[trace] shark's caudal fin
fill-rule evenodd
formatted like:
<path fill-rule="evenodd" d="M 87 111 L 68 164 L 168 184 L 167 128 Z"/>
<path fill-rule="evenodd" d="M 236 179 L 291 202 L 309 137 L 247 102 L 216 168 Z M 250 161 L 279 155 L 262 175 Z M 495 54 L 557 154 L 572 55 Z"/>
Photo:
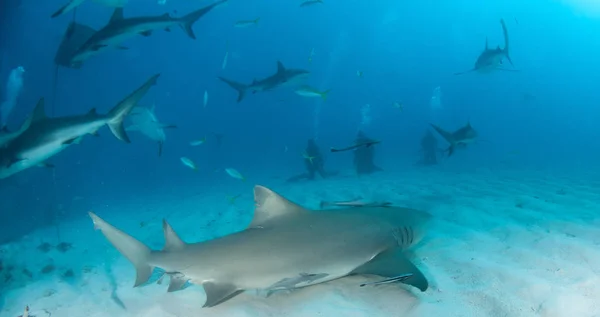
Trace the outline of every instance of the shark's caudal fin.
<path fill-rule="evenodd" d="M 502 18 L 500 21 L 503 31 L 504 38 L 505 40 L 505 44 L 503 50 L 505 56 L 512 66 L 514 66 L 509 54 L 509 37 L 506 25 L 504 20 Z"/>
<path fill-rule="evenodd" d="M 240 83 L 227 79 L 223 77 L 218 77 L 220 80 L 228 84 L 231 88 L 235 89 L 238 93 L 237 103 L 238 101 L 238 103 L 242 101 L 244 99 L 248 86 L 244 84 Z"/>
<path fill-rule="evenodd" d="M 116 138 L 130 144 L 130 140 L 126 133 L 123 123 L 124 119 L 144 96 L 151 87 L 156 84 L 156 82 L 160 74 L 156 74 L 150 78 L 141 86 L 120 102 L 108 113 L 109 119 L 108 125 L 111 131 L 115 136 Z"/>
<path fill-rule="evenodd" d="M 448 156 L 451 156 L 453 153 L 456 145 L 456 141 L 453 136 L 450 132 L 444 130 L 436 125 L 432 124 L 429 124 L 450 144 L 450 145 L 448 149 Z"/>
<path fill-rule="evenodd" d="M 256 228 L 268 226 L 268 223 L 285 216 L 309 212 L 304 208 L 294 203 L 265 187 L 258 185 L 254 187 L 255 214 L 249 228 Z"/>
<path fill-rule="evenodd" d="M 228 0 L 220 0 L 208 6 L 195 11 L 184 16 L 180 19 L 182 28 L 183 28 L 188 36 L 193 39 L 197 39 L 192 28 L 196 21 L 197 21 L 204 15 L 210 11 L 217 6 L 226 2 Z"/>
<path fill-rule="evenodd" d="M 151 253 L 151 250 L 141 242 L 113 226 L 102 219 L 92 212 L 88 212 L 93 221 L 95 229 L 100 230 L 110 243 L 136 267 L 136 279 L 134 287 L 140 286 L 149 280 L 153 271 L 153 267 L 148 264 L 148 259 Z"/>

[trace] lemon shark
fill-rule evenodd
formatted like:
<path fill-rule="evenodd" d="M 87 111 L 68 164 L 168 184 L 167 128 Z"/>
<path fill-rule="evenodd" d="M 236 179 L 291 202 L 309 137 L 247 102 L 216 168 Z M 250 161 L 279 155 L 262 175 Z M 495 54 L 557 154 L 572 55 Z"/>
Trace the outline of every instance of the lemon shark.
<path fill-rule="evenodd" d="M 309 75 L 309 71 L 301 69 L 296 69 L 286 68 L 279 60 L 277 63 L 277 69 L 276 73 L 263 79 L 254 79 L 252 83 L 248 84 L 249 85 L 233 81 L 223 77 L 217 77 L 222 81 L 226 83 L 238 92 L 237 103 L 241 102 L 245 97 L 246 93 L 250 91 L 254 93 L 272 90 L 276 88 L 298 84 Z"/>
<path fill-rule="evenodd" d="M 476 61 L 474 66 L 471 70 L 464 72 L 455 73 L 455 75 L 459 75 L 468 73 L 473 72 L 485 73 L 489 73 L 495 70 L 514 71 L 519 71 L 514 69 L 507 69 L 502 67 L 504 59 L 508 60 L 511 65 L 514 66 L 509 54 L 509 40 L 508 31 L 505 23 L 502 18 L 500 21 L 503 31 L 504 38 L 505 42 L 504 48 L 500 48 L 498 45 L 495 49 L 490 49 L 488 44 L 488 40 L 486 37 L 485 48 L 481 53 Z"/>
<path fill-rule="evenodd" d="M 472 128 L 470 122 L 467 122 L 467 124 L 453 132 L 447 131 L 434 124 L 429 124 L 450 144 L 448 150 L 447 148 L 449 158 L 453 154 L 456 147 L 461 147 L 475 142 L 478 137 L 477 131 Z"/>
<path fill-rule="evenodd" d="M 163 229 L 166 242 L 162 251 L 154 250 L 90 212 L 95 228 L 100 231 L 114 247 L 134 265 L 137 272 L 134 287 L 147 283 L 155 267 L 161 268 L 170 278 L 169 292 L 179 290 L 188 282 L 202 286 L 207 298 L 203 307 L 211 307 L 224 302 L 247 290 L 261 290 L 269 292 L 281 290 L 289 290 L 325 282 L 351 275 L 377 275 L 381 279 L 373 284 L 384 284 L 392 282 L 403 282 L 424 292 L 428 287 L 428 281 L 419 269 L 405 256 L 404 251 L 420 241 L 431 216 L 426 212 L 407 208 L 391 207 L 363 207 L 314 211 L 303 208 L 265 187 L 257 185 L 254 189 L 255 210 L 253 218 L 247 229 L 208 241 L 196 243 L 185 243 L 164 219 Z"/>
<path fill-rule="evenodd" d="M 134 108 L 129 116 L 131 123 L 126 129 L 126 131 L 137 131 L 154 141 L 158 143 L 158 156 L 161 156 L 163 147 L 166 140 L 166 135 L 163 129 L 170 128 L 175 128 L 177 126 L 160 123 L 155 113 L 155 108 L 154 104 L 151 108 L 143 107 L 138 107 Z"/>
<path fill-rule="evenodd" d="M 130 142 L 123 125 L 123 120 L 144 96 L 150 88 L 156 84 L 159 73 L 150 78 L 141 86 L 130 94 L 109 111 L 106 115 L 97 114 L 94 108 L 86 114 L 80 115 L 50 118 L 46 116 L 43 99 L 39 102 L 31 115 L 31 121 L 28 128 L 19 135 L 11 140 L 4 148 L 0 148 L 0 180 L 34 166 L 39 166 L 55 155 L 61 152 L 71 145 L 79 143 L 86 134 L 94 134 L 106 124 L 116 138 L 127 143 Z"/>
<path fill-rule="evenodd" d="M 69 12 L 74 9 L 78 7 L 87 0 L 71 0 L 64 5 L 51 15 L 52 18 L 55 18 Z M 94 0 L 94 2 L 107 6 L 112 7 L 123 7 L 127 4 L 128 0 Z"/>

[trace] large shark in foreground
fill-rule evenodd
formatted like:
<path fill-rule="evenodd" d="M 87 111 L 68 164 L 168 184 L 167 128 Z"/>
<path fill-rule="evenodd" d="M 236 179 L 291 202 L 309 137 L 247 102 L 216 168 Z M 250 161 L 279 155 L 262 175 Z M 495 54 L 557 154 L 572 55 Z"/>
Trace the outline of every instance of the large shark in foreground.
<path fill-rule="evenodd" d="M 253 93 L 271 90 L 280 87 L 299 84 L 310 73 L 306 70 L 285 68 L 279 60 L 277 63 L 277 69 L 276 73 L 264 79 L 259 80 L 255 79 L 252 83 L 248 85 L 240 83 L 221 77 L 218 78 L 226 83 L 238 92 L 237 102 L 241 102 L 244 98 L 247 92 L 250 91 Z"/>
<path fill-rule="evenodd" d="M 52 118 L 48 118 L 45 113 L 43 100 L 39 102 L 31 116 L 31 122 L 29 127 L 0 150 L 0 179 L 5 178 L 31 167 L 41 165 L 48 159 L 64 150 L 72 144 L 77 143 L 87 134 L 95 134 L 103 125 L 108 125 L 115 137 L 127 143 L 130 142 L 123 126 L 123 120 L 144 96 L 151 87 L 156 84 L 159 73 L 149 79 L 141 86 L 120 102 L 106 115 L 97 114 L 94 108 L 85 115 Z"/>
<path fill-rule="evenodd" d="M 468 73 L 473 72 L 485 73 L 489 73 L 495 70 L 518 71 L 513 69 L 507 69 L 502 67 L 503 60 L 506 59 L 514 66 L 510 57 L 509 52 L 509 40 L 508 31 L 506 27 L 505 23 L 502 18 L 500 21 L 503 31 L 505 42 L 504 48 L 500 48 L 500 46 L 494 49 L 490 49 L 488 45 L 488 41 L 486 37 L 485 48 L 480 54 L 476 61 L 475 66 L 471 70 L 464 72 L 455 73 L 455 75 L 459 75 Z"/>
<path fill-rule="evenodd" d="M 465 126 L 460 128 L 454 132 L 449 132 L 445 130 L 434 124 L 429 124 L 450 144 L 448 150 L 448 157 L 452 155 L 457 147 L 465 146 L 469 144 L 474 143 L 478 137 L 477 131 L 472 128 L 472 127 L 469 121 Z"/>
<path fill-rule="evenodd" d="M 129 117 L 131 124 L 126 129 L 126 131 L 137 131 L 144 135 L 158 144 L 158 156 L 161 156 L 163 147 L 166 140 L 166 135 L 164 131 L 165 128 L 176 128 L 176 126 L 161 123 L 156 116 L 155 111 L 155 105 L 150 108 L 144 107 L 135 107 Z"/>
<path fill-rule="evenodd" d="M 158 16 L 148 16 L 129 18 L 124 18 L 122 8 L 116 8 L 108 24 L 88 38 L 72 56 L 71 63 L 80 63 L 108 48 L 117 47 L 125 40 L 139 34 L 145 36 L 150 36 L 153 31 L 158 30 L 165 30 L 169 31 L 173 27 L 178 26 L 182 27 L 188 36 L 193 39 L 197 39 L 192 28 L 195 23 L 203 16 L 219 5 L 228 0 L 220 0 L 212 4 L 192 12 L 180 18 L 171 17 L 168 13 Z"/>
<path fill-rule="evenodd" d="M 170 277 L 169 292 L 181 289 L 187 281 L 203 287 L 207 297 L 204 307 L 212 307 L 232 298 L 245 290 L 256 289 L 270 291 L 286 290 L 313 285 L 356 274 L 380 276 L 380 284 L 398 281 L 411 285 L 422 291 L 428 289 L 428 281 L 418 268 L 405 257 L 404 250 L 418 242 L 423 236 L 424 228 L 430 217 L 428 213 L 413 209 L 394 207 L 364 207 L 316 211 L 308 210 L 261 186 L 254 186 L 254 196 L 256 208 L 253 220 L 245 230 L 212 240 L 190 244 L 183 242 L 167 222 L 163 221 L 164 234 L 166 242 L 163 250 L 155 251 L 90 212 L 95 227 L 135 266 L 137 274 L 134 286 L 140 286 L 148 281 L 155 267 L 163 269 Z"/>

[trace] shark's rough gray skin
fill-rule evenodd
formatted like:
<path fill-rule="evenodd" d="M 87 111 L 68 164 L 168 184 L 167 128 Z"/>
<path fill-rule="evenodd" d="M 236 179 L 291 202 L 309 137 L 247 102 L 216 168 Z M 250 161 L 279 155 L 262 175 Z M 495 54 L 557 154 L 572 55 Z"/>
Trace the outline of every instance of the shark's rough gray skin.
<path fill-rule="evenodd" d="M 505 42 L 504 48 L 500 48 L 498 45 L 495 49 L 490 49 L 488 45 L 488 39 L 486 38 L 485 48 L 480 54 L 474 65 L 473 69 L 465 72 L 454 73 L 458 75 L 474 72 L 485 73 L 489 73 L 496 70 L 517 71 L 513 69 L 506 69 L 502 67 L 503 61 L 505 58 L 509 61 L 512 66 L 514 66 L 509 54 L 509 38 L 507 29 L 505 23 L 502 18 L 500 21 L 503 31 Z"/>
<path fill-rule="evenodd" d="M 217 6 L 228 0 L 220 0 L 212 4 L 188 14 L 180 18 L 173 18 L 168 13 L 158 16 L 149 16 L 129 18 L 124 18 L 122 8 L 116 8 L 108 24 L 94 34 L 73 54 L 72 63 L 80 63 L 97 54 L 103 50 L 112 47 L 117 47 L 125 40 L 140 34 L 144 36 L 150 36 L 153 31 L 158 30 L 165 30 L 169 31 L 173 26 L 181 26 L 190 38 L 197 39 L 192 28 L 195 22 L 207 13 Z"/>
<path fill-rule="evenodd" d="M 255 79 L 252 83 L 248 85 L 236 82 L 222 77 L 217 77 L 222 81 L 226 83 L 238 92 L 237 103 L 241 102 L 245 97 L 246 93 L 250 91 L 254 93 L 272 90 L 281 87 L 298 84 L 309 75 L 309 71 L 301 69 L 294 69 L 286 68 L 279 60 L 277 63 L 277 69 L 276 73 L 264 79 L 259 80 Z"/>
<path fill-rule="evenodd" d="M 460 128 L 454 132 L 449 132 L 445 130 L 434 124 L 429 124 L 450 144 L 448 150 L 448 158 L 452 155 L 457 147 L 465 146 L 472 143 L 477 139 L 478 135 L 477 131 L 472 128 L 472 127 L 469 121 L 465 126 Z"/>
<path fill-rule="evenodd" d="M 43 100 L 39 102 L 31 116 L 30 126 L 18 136 L 10 141 L 5 147 L 0 149 L 0 179 L 6 178 L 25 169 L 45 163 L 47 159 L 61 152 L 74 143 L 79 143 L 86 134 L 95 134 L 103 125 L 108 125 L 110 129 L 116 138 L 127 143 L 130 142 L 123 126 L 123 120 L 144 96 L 151 87 L 156 84 L 159 73 L 149 79 L 141 86 L 120 102 L 105 115 L 96 114 L 95 108 L 84 115 L 48 118 L 45 113 Z"/>
<path fill-rule="evenodd" d="M 211 307 L 231 299 L 245 290 L 252 289 L 271 291 L 309 286 L 356 274 L 381 276 L 381 283 L 391 280 L 398 280 L 424 291 L 428 288 L 428 281 L 418 268 L 405 257 L 404 250 L 419 242 L 430 217 L 428 213 L 413 209 L 394 207 L 381 208 L 365 207 L 315 211 L 308 210 L 261 186 L 254 186 L 254 196 L 256 208 L 253 220 L 245 230 L 204 242 L 189 244 L 182 241 L 167 222 L 162 221 L 166 243 L 163 251 L 154 251 L 139 241 L 90 212 L 94 225 L 136 268 L 137 274 L 134 286 L 138 286 L 147 282 L 156 266 L 162 269 L 171 277 L 170 291 L 179 289 L 188 281 L 194 284 L 203 286 L 207 297 L 204 307 Z"/>

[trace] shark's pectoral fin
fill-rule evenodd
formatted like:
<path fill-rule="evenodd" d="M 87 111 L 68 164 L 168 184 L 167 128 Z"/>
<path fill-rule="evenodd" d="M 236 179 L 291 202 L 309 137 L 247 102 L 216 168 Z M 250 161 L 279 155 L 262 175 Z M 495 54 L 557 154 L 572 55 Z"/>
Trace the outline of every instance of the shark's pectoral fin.
<path fill-rule="evenodd" d="M 271 190 L 258 184 L 254 189 L 255 212 L 254 217 L 248 228 L 259 228 L 267 226 L 269 222 L 271 222 L 279 218 L 308 212 L 306 209 L 290 201 Z"/>
<path fill-rule="evenodd" d="M 163 124 L 162 123 L 161 128 L 166 129 L 170 129 L 177 128 L 177 125 L 171 124 Z"/>
<path fill-rule="evenodd" d="M 396 248 L 379 254 L 375 258 L 354 270 L 352 274 L 378 275 L 384 277 L 391 278 L 380 282 L 385 282 L 391 279 L 413 286 L 422 291 L 428 290 L 428 281 L 421 271 L 403 254 L 401 248 Z M 400 277 L 410 274 L 410 277 L 403 279 Z"/>
<path fill-rule="evenodd" d="M 189 279 L 184 275 L 180 273 L 175 273 L 173 274 L 169 274 L 170 278 L 170 284 L 169 282 L 168 292 L 172 292 L 177 291 L 183 289 L 185 285 Z"/>
<path fill-rule="evenodd" d="M 210 282 L 207 282 L 203 284 L 207 299 L 203 307 L 212 307 L 224 302 L 238 295 L 244 291 L 239 289 L 235 285 L 231 284 Z"/>
<path fill-rule="evenodd" d="M 141 35 L 145 37 L 148 37 L 152 35 L 152 31 L 150 30 L 148 31 L 140 32 Z"/>
<path fill-rule="evenodd" d="M 64 141 L 63 144 L 64 145 L 79 144 L 81 140 L 81 137 L 78 137 L 74 138 Z"/>
<path fill-rule="evenodd" d="M 107 47 L 107 45 L 99 44 L 97 45 L 95 45 L 92 47 L 91 48 L 92 51 L 97 51 L 103 48 Z"/>

